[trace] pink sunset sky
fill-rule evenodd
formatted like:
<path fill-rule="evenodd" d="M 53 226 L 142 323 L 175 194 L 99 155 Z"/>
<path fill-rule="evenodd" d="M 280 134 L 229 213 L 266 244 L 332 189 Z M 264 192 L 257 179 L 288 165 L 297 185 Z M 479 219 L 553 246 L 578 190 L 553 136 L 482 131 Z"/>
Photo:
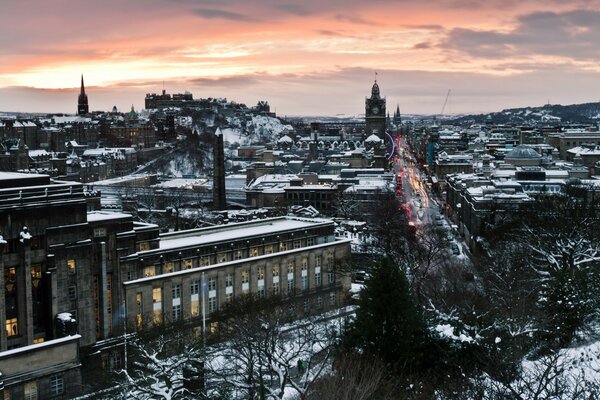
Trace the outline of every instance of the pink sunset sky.
<path fill-rule="evenodd" d="M 279 115 L 356 115 L 364 112 L 364 97 L 368 95 L 375 75 L 391 112 L 399 103 L 402 113 L 440 113 L 448 89 L 452 90 L 445 113 L 479 113 L 513 107 L 554 103 L 568 104 L 600 101 L 600 4 L 595 0 L 558 1 L 470 0 L 304 0 L 300 1 L 278 0 L 3 0 L 0 6 L 0 111 L 75 113 L 80 74 L 84 74 L 91 110 L 128 109 L 132 105 L 142 109 L 145 93 L 166 90 L 171 93 L 190 91 L 197 97 L 223 97 L 250 105 L 265 99 Z"/>

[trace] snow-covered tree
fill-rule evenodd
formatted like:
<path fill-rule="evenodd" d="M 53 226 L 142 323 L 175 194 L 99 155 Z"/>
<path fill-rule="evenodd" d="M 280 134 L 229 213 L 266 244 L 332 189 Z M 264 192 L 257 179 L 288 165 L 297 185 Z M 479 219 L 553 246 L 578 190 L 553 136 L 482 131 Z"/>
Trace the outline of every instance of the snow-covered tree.
<path fill-rule="evenodd" d="M 285 394 L 294 393 L 302 400 L 313 383 L 331 364 L 331 356 L 335 341 L 335 335 L 327 322 L 319 322 L 314 318 L 304 318 L 297 322 L 289 323 L 290 310 L 296 305 L 292 302 L 285 304 L 273 299 L 261 300 L 250 298 L 238 299 L 221 316 L 220 330 L 225 334 L 225 339 L 211 350 L 211 361 L 207 363 L 213 387 L 226 387 L 232 392 L 232 398 L 255 399 L 283 399 Z"/>
<path fill-rule="evenodd" d="M 159 327 L 147 332 L 140 333 L 130 338 L 127 347 L 129 362 L 125 369 L 118 372 L 118 376 L 122 383 L 122 387 L 127 399 L 160 399 L 165 400 L 188 399 L 197 394 L 190 391 L 184 384 L 184 373 L 185 369 L 197 371 L 199 366 L 203 365 L 204 356 L 204 349 L 202 337 L 195 334 L 193 330 L 185 329 L 177 325 L 166 327 Z"/>

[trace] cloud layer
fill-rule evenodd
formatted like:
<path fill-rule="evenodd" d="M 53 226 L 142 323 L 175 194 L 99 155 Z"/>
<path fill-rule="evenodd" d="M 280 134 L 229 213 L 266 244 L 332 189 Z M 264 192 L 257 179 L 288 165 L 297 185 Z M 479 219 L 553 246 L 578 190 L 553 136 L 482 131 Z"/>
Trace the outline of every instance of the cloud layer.
<path fill-rule="evenodd" d="M 67 0 L 5 0 L 0 15 L 0 59 L 0 110 L 73 112 L 73 90 L 47 90 L 77 87 L 80 73 L 85 73 L 93 109 L 128 108 L 132 103 L 140 109 L 145 92 L 159 91 L 164 83 L 169 92 L 190 90 L 198 97 L 226 97 L 251 104 L 265 98 L 282 114 L 360 114 L 376 70 L 384 95 L 406 113 L 437 112 L 449 87 L 452 91 L 450 112 L 488 111 L 511 106 L 543 103 L 549 99 L 557 103 L 597 101 L 600 78 L 600 11 L 593 2 L 583 0 L 565 1 L 467 0 L 399 1 L 315 0 L 259 0 L 252 2 L 237 0 L 106 0 L 102 2 Z"/>

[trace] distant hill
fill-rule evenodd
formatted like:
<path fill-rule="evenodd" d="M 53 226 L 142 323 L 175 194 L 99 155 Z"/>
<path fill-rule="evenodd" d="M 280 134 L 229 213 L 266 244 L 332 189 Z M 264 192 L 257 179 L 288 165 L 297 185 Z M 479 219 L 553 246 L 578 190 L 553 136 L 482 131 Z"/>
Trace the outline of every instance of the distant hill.
<path fill-rule="evenodd" d="M 479 124 L 489 123 L 496 124 L 506 124 L 527 125 L 548 124 L 546 125 L 561 124 L 595 124 L 600 122 L 600 102 L 588 103 L 568 105 L 553 105 L 549 104 L 538 107 L 512 108 L 493 113 L 473 115 L 465 115 L 452 119 L 445 119 L 447 123 L 466 124 L 470 123 Z"/>

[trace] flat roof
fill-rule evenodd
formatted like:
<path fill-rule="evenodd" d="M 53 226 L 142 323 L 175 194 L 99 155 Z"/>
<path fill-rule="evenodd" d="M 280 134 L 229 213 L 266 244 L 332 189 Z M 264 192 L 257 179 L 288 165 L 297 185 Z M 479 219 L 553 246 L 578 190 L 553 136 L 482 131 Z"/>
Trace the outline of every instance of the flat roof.
<path fill-rule="evenodd" d="M 160 241 L 159 248 L 138 252 L 137 255 L 152 254 L 156 252 L 181 248 L 198 247 L 213 243 L 219 243 L 223 242 L 227 243 L 246 238 L 258 237 L 280 233 L 292 230 L 296 230 L 312 228 L 322 225 L 333 224 L 333 221 L 328 219 L 289 217 L 280 217 L 254 221 L 228 224 L 214 227 L 195 229 L 184 231 L 167 233 L 160 236 Z"/>
<path fill-rule="evenodd" d="M 131 215 L 129 214 L 113 212 L 103 211 L 93 211 L 87 213 L 87 222 L 93 222 L 110 220 L 114 219 L 131 218 Z"/>

